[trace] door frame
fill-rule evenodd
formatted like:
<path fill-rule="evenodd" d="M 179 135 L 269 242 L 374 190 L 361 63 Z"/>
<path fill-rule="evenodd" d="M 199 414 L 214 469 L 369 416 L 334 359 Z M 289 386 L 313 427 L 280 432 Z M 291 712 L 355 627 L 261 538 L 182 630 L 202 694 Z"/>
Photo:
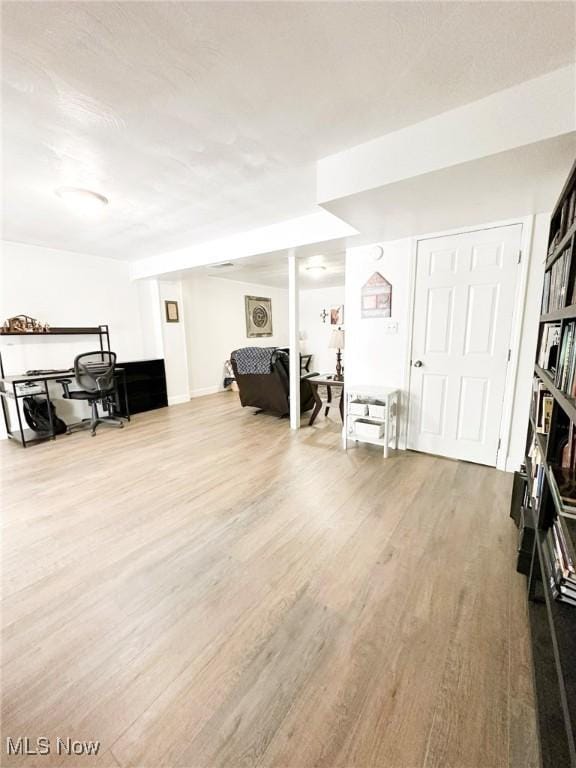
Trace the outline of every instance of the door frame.
<path fill-rule="evenodd" d="M 410 416 L 410 389 L 412 370 L 412 355 L 414 324 L 416 284 L 416 273 L 419 242 L 426 240 L 475 232 L 515 225 L 521 225 L 520 249 L 522 256 L 519 266 L 516 288 L 516 295 L 510 339 L 510 359 L 506 372 L 505 389 L 499 433 L 500 442 L 495 465 L 498 470 L 508 471 L 507 464 L 511 433 L 515 390 L 517 379 L 520 352 L 522 327 L 524 318 L 529 271 L 531 261 L 535 216 L 522 217 L 428 234 L 413 238 L 410 257 L 408 289 L 409 293 L 406 344 L 404 380 L 403 386 L 404 394 L 403 410 L 404 414 L 403 442 L 408 447 Z"/>

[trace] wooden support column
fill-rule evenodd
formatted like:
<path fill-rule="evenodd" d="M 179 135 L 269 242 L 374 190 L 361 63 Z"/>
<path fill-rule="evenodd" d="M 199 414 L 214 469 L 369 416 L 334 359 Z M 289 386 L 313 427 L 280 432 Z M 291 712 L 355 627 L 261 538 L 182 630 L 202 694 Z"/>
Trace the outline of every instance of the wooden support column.
<path fill-rule="evenodd" d="M 299 337 L 299 308 L 298 263 L 295 250 L 291 249 L 288 254 L 289 296 L 289 336 L 290 358 L 290 427 L 295 430 L 300 428 L 300 360 Z"/>

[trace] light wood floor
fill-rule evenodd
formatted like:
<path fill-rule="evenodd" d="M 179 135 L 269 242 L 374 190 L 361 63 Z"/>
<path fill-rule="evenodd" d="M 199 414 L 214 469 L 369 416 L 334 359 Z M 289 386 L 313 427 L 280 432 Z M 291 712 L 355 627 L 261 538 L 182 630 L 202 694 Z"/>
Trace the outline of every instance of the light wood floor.
<path fill-rule="evenodd" d="M 3 718 L 2 765 L 51 766 L 140 766 L 334 768 L 484 768 L 537 765 L 524 578 L 514 572 L 515 529 L 508 517 L 511 476 L 485 467 L 405 452 L 384 461 L 379 450 L 365 446 L 341 452 L 337 422 L 320 418 L 314 426 L 291 434 L 287 421 L 242 410 L 231 392 L 137 417 L 125 430 L 81 433 L 25 450 L 13 444 L 1 444 L 3 486 L 2 591 L 3 601 L 2 690 Z M 102 741 L 98 757 L 6 757 L 5 738 L 43 736 Z"/>

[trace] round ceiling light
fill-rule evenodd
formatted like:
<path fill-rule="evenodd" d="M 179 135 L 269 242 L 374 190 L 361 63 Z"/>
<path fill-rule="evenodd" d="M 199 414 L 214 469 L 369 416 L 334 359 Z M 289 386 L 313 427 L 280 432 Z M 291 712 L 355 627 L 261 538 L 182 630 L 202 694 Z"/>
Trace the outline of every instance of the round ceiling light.
<path fill-rule="evenodd" d="M 326 271 L 326 267 L 322 265 L 312 265 L 306 267 L 306 271 L 312 275 L 315 276 L 319 276 L 322 272 Z"/>
<path fill-rule="evenodd" d="M 94 211 L 99 210 L 108 205 L 109 201 L 106 197 L 96 192 L 86 189 L 68 186 L 64 186 L 55 190 L 55 194 L 63 200 L 68 205 L 76 209 L 84 211 Z"/>

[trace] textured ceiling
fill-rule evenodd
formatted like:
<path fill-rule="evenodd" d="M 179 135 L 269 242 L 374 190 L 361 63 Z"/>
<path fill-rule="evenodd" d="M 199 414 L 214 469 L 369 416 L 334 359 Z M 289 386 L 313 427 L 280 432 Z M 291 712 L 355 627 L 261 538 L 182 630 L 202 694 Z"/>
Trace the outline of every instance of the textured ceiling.
<path fill-rule="evenodd" d="M 308 289 L 338 286 L 343 286 L 345 278 L 345 255 L 346 244 L 344 240 L 335 240 L 315 245 L 307 246 L 297 249 L 299 268 L 299 284 L 301 288 Z M 274 252 L 240 259 L 230 262 L 231 266 L 222 268 L 204 267 L 181 274 L 181 277 L 196 273 L 219 278 L 283 288 L 288 288 L 288 269 L 287 252 Z M 307 271 L 309 266 L 323 266 L 325 270 Z"/>
<path fill-rule="evenodd" d="M 132 259 L 168 251 L 313 211 L 315 204 L 314 160 L 560 67 L 574 59 L 574 3 L 373 2 L 331 3 L 12 2 L 3 4 L 2 37 L 4 188 L 4 238 L 76 251 Z M 52 191 L 61 184 L 92 188 L 110 197 L 110 206 L 98 217 L 89 219 L 70 213 Z"/>

